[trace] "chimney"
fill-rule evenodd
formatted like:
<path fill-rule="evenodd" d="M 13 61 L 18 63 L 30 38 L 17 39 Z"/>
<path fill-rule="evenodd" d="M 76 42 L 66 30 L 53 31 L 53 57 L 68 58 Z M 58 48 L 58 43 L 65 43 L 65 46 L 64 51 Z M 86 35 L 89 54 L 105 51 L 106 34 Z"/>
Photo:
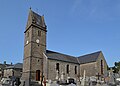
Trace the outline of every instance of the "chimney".
<path fill-rule="evenodd" d="M 6 65 L 6 61 L 4 61 L 4 65 Z"/>
<path fill-rule="evenodd" d="M 13 65 L 12 61 L 11 64 L 12 65 Z"/>

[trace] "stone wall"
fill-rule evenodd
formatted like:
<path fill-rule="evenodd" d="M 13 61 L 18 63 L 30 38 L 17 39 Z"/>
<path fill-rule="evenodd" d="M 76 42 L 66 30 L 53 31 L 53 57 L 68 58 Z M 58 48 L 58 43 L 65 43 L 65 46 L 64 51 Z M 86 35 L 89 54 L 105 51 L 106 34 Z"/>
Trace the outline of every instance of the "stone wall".
<path fill-rule="evenodd" d="M 96 62 L 90 62 L 92 63 L 80 64 L 80 76 L 83 77 L 84 69 L 86 73 L 85 75 L 88 76 L 95 76 L 97 71 L 96 68 L 97 70 L 97 66 Z"/>
<path fill-rule="evenodd" d="M 101 75 L 101 59 L 103 62 L 103 73 L 104 75 L 107 71 L 107 66 L 108 66 L 104 57 L 102 53 L 100 53 L 99 58 L 97 60 L 97 70 L 100 75 Z"/>
<path fill-rule="evenodd" d="M 68 77 L 75 78 L 80 74 L 79 72 L 80 68 L 79 70 L 79 64 L 72 63 L 60 61 L 54 60 L 50 60 L 49 58 L 48 63 L 48 79 L 51 80 L 55 80 L 57 74 L 56 67 L 56 63 L 59 63 L 59 79 L 64 72 L 64 79 L 67 79 Z M 67 74 L 67 65 L 69 65 L 69 74 Z M 77 66 L 77 74 L 75 74 L 75 66 Z"/>
<path fill-rule="evenodd" d="M 22 73 L 22 69 L 5 69 L 4 72 L 4 77 L 11 77 L 9 76 L 21 77 Z M 14 75 L 13 76 L 13 74 L 14 74 Z"/>
<path fill-rule="evenodd" d="M 97 62 L 93 62 L 82 64 L 80 64 L 80 76 L 83 76 L 84 69 L 86 72 L 86 76 L 94 76 L 98 75 L 99 72 L 99 75 L 104 75 L 107 71 L 107 64 L 105 59 L 102 53 L 101 52 L 96 61 Z M 101 59 L 103 62 L 103 74 L 101 74 Z"/>
<path fill-rule="evenodd" d="M 5 69 L 4 72 L 4 77 L 7 77 L 12 76 L 13 72 L 12 73 L 13 69 Z"/>

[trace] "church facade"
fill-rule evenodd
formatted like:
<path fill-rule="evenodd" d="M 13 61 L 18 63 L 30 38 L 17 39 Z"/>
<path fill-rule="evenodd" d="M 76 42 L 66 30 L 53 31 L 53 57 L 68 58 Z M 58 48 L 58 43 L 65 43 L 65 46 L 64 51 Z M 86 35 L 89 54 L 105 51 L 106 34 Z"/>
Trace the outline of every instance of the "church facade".
<path fill-rule="evenodd" d="M 50 80 L 58 80 L 62 78 L 66 79 L 67 80 L 68 78 L 72 78 L 76 79 L 83 76 L 83 71 L 86 71 L 86 76 L 95 76 L 98 74 L 102 76 L 107 70 L 107 64 L 105 59 L 101 51 L 86 55 L 78 57 L 76 57 L 49 50 L 47 50 L 46 45 L 46 39 L 47 27 L 45 23 L 44 16 L 40 16 L 40 15 L 34 12 L 30 9 L 27 23 L 25 32 L 24 47 L 24 51 L 23 68 L 22 79 L 24 80 L 28 80 L 30 79 L 34 81 L 41 81 L 42 77 L 44 76 L 45 79 Z M 63 75 L 63 77 L 60 76 Z"/>

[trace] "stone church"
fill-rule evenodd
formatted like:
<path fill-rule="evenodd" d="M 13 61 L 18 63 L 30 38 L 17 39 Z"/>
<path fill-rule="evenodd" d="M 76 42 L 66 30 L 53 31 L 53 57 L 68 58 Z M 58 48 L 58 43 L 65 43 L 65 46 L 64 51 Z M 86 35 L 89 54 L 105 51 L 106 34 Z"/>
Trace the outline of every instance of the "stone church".
<path fill-rule="evenodd" d="M 107 64 L 102 52 L 100 51 L 89 54 L 82 56 L 76 57 L 68 55 L 53 51 L 49 50 L 47 50 L 46 43 L 46 39 L 47 27 L 45 23 L 44 16 L 41 16 L 30 9 L 29 12 L 28 19 L 26 27 L 24 34 L 25 34 L 24 45 L 24 51 L 23 68 L 22 78 L 23 80 L 27 80 L 31 79 L 33 81 L 40 81 L 42 78 L 43 75 L 46 80 L 53 80 L 60 79 L 62 74 L 63 76 L 64 74 L 64 79 L 66 79 L 71 78 L 76 79 L 83 76 L 83 71 L 86 71 L 86 76 L 95 76 L 99 74 L 101 77 L 107 70 Z"/>

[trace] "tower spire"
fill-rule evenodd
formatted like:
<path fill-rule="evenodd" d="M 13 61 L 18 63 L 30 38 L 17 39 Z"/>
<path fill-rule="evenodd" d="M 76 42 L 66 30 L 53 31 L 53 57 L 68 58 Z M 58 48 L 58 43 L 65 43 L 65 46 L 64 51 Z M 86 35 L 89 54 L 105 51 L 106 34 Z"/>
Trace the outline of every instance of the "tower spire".
<path fill-rule="evenodd" d="M 46 29 L 46 25 L 44 20 L 44 16 L 42 16 L 33 11 L 32 11 L 31 7 L 30 7 L 28 19 L 26 27 L 26 31 L 31 25 L 34 25 L 40 28 L 43 27 L 44 29 L 45 31 Z"/>

